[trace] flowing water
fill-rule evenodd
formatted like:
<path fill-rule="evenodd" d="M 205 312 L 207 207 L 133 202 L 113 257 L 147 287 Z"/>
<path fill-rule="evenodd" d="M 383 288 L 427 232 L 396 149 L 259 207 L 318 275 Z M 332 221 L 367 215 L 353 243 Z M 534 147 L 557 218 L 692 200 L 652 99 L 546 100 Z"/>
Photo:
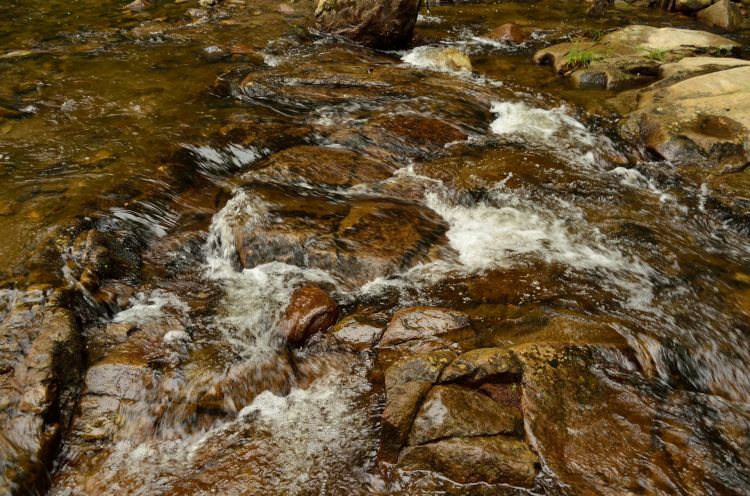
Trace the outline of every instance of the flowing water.
<path fill-rule="evenodd" d="M 283 9 L 275 1 L 226 1 L 204 18 L 185 13 L 194 2 L 158 2 L 144 13 L 131 13 L 119 2 L 33 1 L 0 4 L 0 231 L 0 253 L 5 261 L 4 308 L 33 296 L 33 289 L 71 285 L 84 297 L 80 306 L 89 372 L 69 428 L 65 430 L 45 487 L 52 494 L 513 494 L 527 491 L 507 486 L 460 486 L 431 473 L 402 473 L 381 460 L 382 365 L 375 353 L 344 353 L 320 338 L 297 350 L 287 349 L 277 330 L 293 290 L 313 283 L 334 295 L 344 314 L 365 315 L 382 328 L 397 307 L 430 304 L 465 311 L 484 344 L 514 346 L 567 339 L 588 353 L 579 380 L 560 377 L 561 395 L 595 379 L 590 408 L 568 410 L 569 427 L 563 442 L 531 423 L 525 435 L 541 456 L 542 471 L 532 491 L 553 494 L 603 491 L 676 494 L 750 491 L 750 347 L 750 244 L 744 231 L 707 205 L 704 189 L 668 163 L 654 161 L 636 144 L 620 141 L 604 105 L 609 93 L 576 91 L 528 60 L 537 47 L 634 22 L 695 27 L 689 19 L 621 6 L 606 20 L 582 20 L 587 5 L 568 1 L 553 8 L 538 2 L 441 4 L 419 18 L 415 47 L 399 52 L 372 52 L 310 31 L 314 3 L 298 1 Z M 88 245 L 69 239 L 92 228 L 119 249 L 116 266 L 96 290 L 83 286 L 77 268 L 86 264 Z M 433 64 L 428 47 L 458 47 L 470 55 L 475 71 L 449 71 Z M 524 24 L 534 34 L 522 45 L 503 45 L 484 36 L 490 28 L 510 20 Z M 598 331 L 572 336 L 552 325 L 562 318 Z M 110 386 L 118 388 L 118 400 L 112 405 Z"/>

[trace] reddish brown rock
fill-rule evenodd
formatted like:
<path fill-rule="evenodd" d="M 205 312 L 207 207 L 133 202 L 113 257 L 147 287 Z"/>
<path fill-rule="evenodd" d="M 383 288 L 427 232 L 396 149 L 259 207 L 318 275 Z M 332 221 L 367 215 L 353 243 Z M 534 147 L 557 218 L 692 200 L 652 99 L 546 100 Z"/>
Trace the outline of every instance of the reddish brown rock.
<path fill-rule="evenodd" d="M 474 337 L 475 333 L 471 326 L 468 316 L 461 312 L 449 309 L 434 307 L 411 307 L 402 309 L 395 313 L 384 334 L 379 344 L 380 348 L 395 347 L 404 348 L 416 353 L 443 349 L 458 348 L 459 344 Z"/>
<path fill-rule="evenodd" d="M 524 42 L 526 38 L 526 34 L 523 29 L 516 24 L 512 23 L 506 23 L 496 28 L 491 32 L 490 36 L 495 39 L 516 44 Z"/>
<path fill-rule="evenodd" d="M 282 319 L 282 334 L 288 344 L 295 346 L 303 345 L 311 336 L 326 330 L 335 323 L 338 312 L 336 302 L 324 291 L 317 287 L 310 286 L 297 289 L 292 295 L 286 311 Z"/>
<path fill-rule="evenodd" d="M 420 4 L 420 0 L 320 0 L 315 13 L 318 28 L 322 31 L 345 37 L 353 41 L 375 48 L 389 49 L 403 47 L 411 40 L 416 22 Z"/>
<path fill-rule="evenodd" d="M 467 380 L 473 382 L 480 382 L 495 376 L 520 374 L 521 370 L 520 364 L 515 355 L 512 351 L 500 348 L 482 348 L 467 352 L 454 360 L 442 373 L 440 378 L 440 382 L 451 382 L 461 380 Z"/>

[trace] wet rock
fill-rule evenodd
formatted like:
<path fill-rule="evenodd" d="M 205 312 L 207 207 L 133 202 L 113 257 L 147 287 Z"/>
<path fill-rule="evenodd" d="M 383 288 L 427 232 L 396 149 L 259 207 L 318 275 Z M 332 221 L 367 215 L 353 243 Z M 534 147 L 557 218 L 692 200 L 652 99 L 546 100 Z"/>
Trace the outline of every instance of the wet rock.
<path fill-rule="evenodd" d="M 373 48 L 390 49 L 403 47 L 411 40 L 416 22 L 420 3 L 419 0 L 320 0 L 315 13 L 318 28 L 322 31 L 338 35 Z"/>
<path fill-rule="evenodd" d="M 485 395 L 461 386 L 434 386 L 427 395 L 413 422 L 409 438 L 409 445 L 419 445 L 446 438 L 459 437 L 487 436 L 502 434 L 518 435 L 522 432 L 523 420 L 520 410 L 512 407 L 504 407 Z"/>
<path fill-rule="evenodd" d="M 133 12 L 141 12 L 151 7 L 151 3 L 147 0 L 134 0 L 125 7 Z"/>
<path fill-rule="evenodd" d="M 385 430 L 384 434 L 385 438 L 395 437 L 395 450 L 396 454 L 407 441 L 410 430 L 418 409 L 423 399 L 432 386 L 431 381 L 410 381 L 395 385 L 389 390 L 382 415 L 382 419 Z"/>
<path fill-rule="evenodd" d="M 454 360 L 456 354 L 450 351 L 438 351 L 438 352 L 410 355 L 399 360 L 387 369 L 385 375 L 385 383 L 387 395 L 393 387 L 413 381 L 429 382 L 431 384 L 435 383 L 445 367 Z"/>
<path fill-rule="evenodd" d="M 404 470 L 423 470 L 438 471 L 454 481 L 464 484 L 482 482 L 491 483 L 505 483 L 513 486 L 530 487 L 536 476 L 538 459 L 524 442 L 501 436 L 489 436 L 491 437 L 454 438 L 420 446 L 411 447 L 404 450 L 399 458 L 398 466 Z"/>
<path fill-rule="evenodd" d="M 491 38 L 516 44 L 523 43 L 526 38 L 526 33 L 521 27 L 513 23 L 506 23 L 494 29 L 490 34 Z"/>
<path fill-rule="evenodd" d="M 559 44 L 537 51 L 534 56 L 534 62 L 552 65 L 557 73 L 570 76 L 577 87 L 584 88 L 601 88 L 613 90 L 620 90 L 645 84 L 655 79 L 658 74 L 659 66 L 665 63 L 674 62 L 686 56 L 699 54 L 717 50 L 732 49 L 738 46 L 736 42 L 714 34 L 700 31 L 635 25 L 620 29 L 606 35 L 596 42 L 580 42 Z"/>
<path fill-rule="evenodd" d="M 377 182 L 391 176 L 395 168 L 389 164 L 373 160 L 353 151 L 339 148 L 308 146 L 299 146 L 286 149 L 271 156 L 266 166 L 243 175 L 245 180 L 258 180 L 275 181 L 291 184 L 298 184 L 303 181 L 309 184 L 337 187 L 349 187 L 357 184 Z"/>
<path fill-rule="evenodd" d="M 415 48 L 409 55 L 405 56 L 404 60 L 417 66 L 437 70 L 455 72 L 460 72 L 464 71 L 469 72 L 473 69 L 470 58 L 463 52 L 457 48 L 449 47 L 447 48 L 426 46 Z"/>
<path fill-rule="evenodd" d="M 82 363 L 83 346 L 77 323 L 70 311 L 50 305 L 48 301 L 53 295 L 47 290 L 31 290 L 25 293 L 21 291 L 16 292 L 18 304 L 4 310 L 0 324 L 0 394 L 0 460 L 0 492 L 9 494 L 34 493 L 46 483 L 47 466 L 56 447 L 60 428 L 68 426 L 80 383 Z"/>
<path fill-rule="evenodd" d="M 440 377 L 440 382 L 468 381 L 474 383 L 478 383 L 504 375 L 513 376 L 521 373 L 520 363 L 512 351 L 501 348 L 481 348 L 464 353 L 454 360 L 442 373 Z"/>
<path fill-rule="evenodd" d="M 466 314 L 454 310 L 435 307 L 411 307 L 402 309 L 395 313 L 391 321 L 387 327 L 379 344 L 380 348 L 396 347 L 404 348 L 416 353 L 444 349 L 458 348 L 458 343 L 474 338 L 475 333 Z"/>
<path fill-rule="evenodd" d="M 686 57 L 674 63 L 663 64 L 660 68 L 659 78 L 663 80 L 673 80 L 675 81 L 735 67 L 746 66 L 750 65 L 750 60 L 746 60 L 728 57 Z"/>
<path fill-rule="evenodd" d="M 721 28 L 728 31 L 735 31 L 742 23 L 742 16 L 736 4 L 729 0 L 720 0 L 697 13 L 697 18 L 704 23 L 710 26 Z"/>
<path fill-rule="evenodd" d="M 316 287 L 310 286 L 296 289 L 291 297 L 286 311 L 282 319 L 282 335 L 288 344 L 295 346 L 301 346 L 313 335 L 324 332 L 336 321 L 338 310 L 336 302 L 324 291 Z"/>
<path fill-rule="evenodd" d="M 382 335 L 384 330 L 382 326 L 375 325 L 361 318 L 355 316 L 351 316 L 343 319 L 337 323 L 334 329 L 330 333 L 335 343 L 340 346 L 356 352 L 364 351 L 373 347 L 378 341 Z"/>
<path fill-rule="evenodd" d="M 637 109 L 629 114 L 621 126 L 622 133 L 631 139 L 644 142 L 648 149 L 663 158 L 677 162 L 707 162 L 713 167 L 729 164 L 742 165 L 750 161 L 750 87 L 747 83 L 750 79 L 750 66 L 732 68 L 680 81 L 665 87 L 655 85 L 640 92 Z"/>
<path fill-rule="evenodd" d="M 396 161 L 405 156 L 424 158 L 445 152 L 447 146 L 453 143 L 465 141 L 468 137 L 466 133 L 452 124 L 436 117 L 402 113 L 398 115 L 390 114 L 382 115 L 369 120 L 367 124 L 358 132 L 360 136 L 373 144 L 373 148 L 386 157 Z M 391 153 L 382 153 L 386 149 Z"/>
<path fill-rule="evenodd" d="M 613 380 L 614 375 L 603 374 L 596 347 L 575 347 L 556 349 L 541 346 L 530 348 L 520 356 L 524 363 L 523 403 L 527 431 L 533 433 L 534 448 L 571 492 L 577 494 L 623 494 L 643 485 L 643 474 L 648 472 L 650 481 L 663 481 L 663 487 L 681 487 L 688 493 L 732 493 L 737 490 L 735 470 L 727 460 L 736 457 L 723 449 L 719 464 L 709 461 L 715 456 L 699 448 L 702 442 L 698 440 L 694 414 L 679 414 L 668 406 L 661 394 L 654 396 L 635 385 Z M 705 477 L 706 472 L 722 471 L 723 477 Z M 616 367 L 615 362 L 610 360 L 604 367 Z M 654 446 L 654 435 L 658 435 L 661 441 Z"/>
<path fill-rule="evenodd" d="M 360 285 L 370 280 L 397 272 L 422 261 L 430 260 L 433 255 L 433 246 L 438 247 L 444 244 L 445 225 L 435 213 L 425 207 L 388 199 L 340 197 L 305 191 L 305 196 L 256 187 L 251 191 L 265 200 L 262 222 L 258 222 L 258 217 L 238 217 L 231 220 L 240 264 L 248 268 L 264 263 L 279 261 L 303 267 L 323 269 L 348 285 Z"/>
<path fill-rule="evenodd" d="M 85 393 L 102 396 L 108 396 L 116 399 L 135 400 L 142 398 L 144 393 L 144 382 L 146 375 L 147 362 L 143 359 L 138 361 L 134 360 L 122 363 L 115 358 L 109 358 L 92 366 L 87 372 L 85 380 Z"/>

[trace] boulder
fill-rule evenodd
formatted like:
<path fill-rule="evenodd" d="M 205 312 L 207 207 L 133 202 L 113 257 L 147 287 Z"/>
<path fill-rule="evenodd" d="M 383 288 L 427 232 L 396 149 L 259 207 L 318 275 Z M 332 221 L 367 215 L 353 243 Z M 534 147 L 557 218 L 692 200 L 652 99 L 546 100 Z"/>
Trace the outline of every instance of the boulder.
<path fill-rule="evenodd" d="M 703 9 L 709 6 L 713 3 L 713 0 L 676 0 L 675 2 L 674 9 L 681 12 L 690 13 L 694 13 Z"/>
<path fill-rule="evenodd" d="M 407 448 L 400 455 L 398 465 L 402 470 L 428 470 L 440 472 L 447 477 L 459 483 L 502 483 L 514 486 L 531 487 L 538 472 L 538 459 L 524 442 L 502 436 L 490 436 L 488 437 L 454 438 L 424 445 Z"/>
<path fill-rule="evenodd" d="M 728 31 L 734 31 L 741 25 L 743 20 L 739 9 L 731 0 L 719 0 L 719 1 L 697 13 L 697 18 L 707 25 L 721 28 Z"/>
<path fill-rule="evenodd" d="M 388 325 L 379 344 L 380 348 L 396 347 L 405 348 L 415 353 L 431 351 L 441 349 L 453 349 L 461 342 L 472 338 L 476 335 L 468 318 L 464 313 L 454 310 L 436 307 L 409 307 L 397 311 Z"/>
<path fill-rule="evenodd" d="M 327 293 L 318 287 L 309 286 L 300 288 L 294 291 L 281 322 L 281 332 L 286 342 L 292 346 L 302 346 L 311 336 L 325 331 L 336 322 L 338 311 L 337 304 Z"/>
<path fill-rule="evenodd" d="M 486 395 L 460 386 L 434 386 L 427 395 L 413 422 L 408 441 L 410 445 L 419 445 L 446 438 L 457 437 L 487 436 L 502 434 L 519 435 L 524 421 L 519 409 L 501 405 Z"/>
<path fill-rule="evenodd" d="M 620 90 L 645 84 L 656 79 L 661 65 L 666 63 L 675 62 L 684 57 L 719 50 L 732 50 L 739 46 L 735 41 L 710 33 L 692 30 L 669 28 L 656 28 L 648 26 L 635 25 L 623 28 L 606 35 L 596 42 L 584 42 L 564 43 L 545 48 L 536 52 L 534 58 L 535 63 L 552 65 L 557 73 L 570 76 L 577 87 L 584 88 L 600 88 L 614 90 Z"/>
<path fill-rule="evenodd" d="M 315 13 L 317 26 L 321 31 L 341 36 L 370 47 L 382 49 L 391 49 L 404 47 L 411 40 L 416 22 L 420 4 L 420 0 L 320 0 Z"/>
<path fill-rule="evenodd" d="M 490 38 L 515 44 L 518 44 L 524 42 L 526 38 L 526 33 L 521 27 L 513 23 L 506 23 L 494 29 L 489 35 Z"/>
<path fill-rule="evenodd" d="M 441 372 L 440 382 L 468 381 L 474 383 L 478 383 L 504 375 L 512 376 L 521 374 L 520 364 L 512 351 L 501 348 L 481 348 L 462 354 L 457 358 L 446 368 Z"/>
<path fill-rule="evenodd" d="M 665 87 L 656 85 L 639 92 L 637 108 L 620 124 L 623 134 L 631 139 L 643 141 L 649 150 L 665 159 L 677 162 L 707 162 L 714 170 L 723 164 L 742 166 L 750 160 L 750 66 L 741 66 L 690 78 Z"/>
<path fill-rule="evenodd" d="M 664 64 L 659 69 L 659 77 L 663 80 L 680 80 L 692 77 L 735 67 L 746 66 L 750 66 L 750 60 L 746 60 L 728 57 L 717 57 L 700 56 L 696 57 L 685 57 L 677 62 Z"/>

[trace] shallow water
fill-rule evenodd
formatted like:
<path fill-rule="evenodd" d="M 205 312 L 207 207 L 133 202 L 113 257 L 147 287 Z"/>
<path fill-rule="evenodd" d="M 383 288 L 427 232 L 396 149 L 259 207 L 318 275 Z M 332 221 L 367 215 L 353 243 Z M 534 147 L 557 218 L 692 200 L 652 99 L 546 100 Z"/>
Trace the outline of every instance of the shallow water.
<path fill-rule="evenodd" d="M 313 283 L 333 293 L 344 314 L 364 314 L 383 326 L 398 307 L 434 304 L 467 312 L 484 345 L 521 346 L 560 338 L 551 323 L 568 319 L 605 331 L 569 338 L 587 354 L 576 380 L 561 374 L 560 383 L 582 407 L 566 406 L 571 425 L 562 442 L 530 420 L 524 436 L 542 456 L 542 471 L 532 491 L 553 494 L 602 492 L 743 493 L 749 489 L 750 351 L 745 343 L 750 313 L 750 244 L 745 233 L 706 206 L 702 185 L 688 181 L 668 163 L 652 161 L 636 144 L 621 141 L 601 110 L 610 94 L 575 91 L 528 59 L 538 46 L 642 20 L 650 24 L 696 27 L 689 19 L 619 6 L 607 20 L 580 20 L 587 6 L 569 1 L 552 9 L 538 2 L 437 5 L 419 21 L 414 47 L 400 52 L 372 52 L 309 32 L 313 3 L 291 3 L 294 13 L 282 13 L 277 2 L 225 2 L 204 19 L 189 16 L 187 3 L 156 2 L 148 11 L 133 15 L 116 2 L 12 2 L 0 7 L 0 182 L 0 255 L 5 259 L 5 309 L 16 305 L 17 291 L 33 284 L 72 285 L 88 296 L 81 311 L 90 374 L 47 481 L 51 494 L 467 494 L 525 493 L 509 486 L 458 485 L 431 473 L 404 474 L 381 462 L 382 365 L 374 353 L 341 353 L 320 339 L 298 350 L 287 349 L 277 329 L 290 296 L 296 288 Z M 74 272 L 88 255 L 69 238 L 77 225 L 95 228 L 123 250 L 123 259 L 97 292 L 83 287 Z M 424 63 L 425 45 L 460 47 L 471 56 L 474 72 L 437 70 Z M 91 374 L 107 374 L 113 363 L 127 390 L 113 411 L 93 385 Z M 489 27 L 516 21 L 534 33 L 526 43 L 511 48 L 484 37 Z M 348 177 L 314 168 L 329 153 L 344 150 L 363 160 Z M 298 146 L 313 146 L 309 165 L 268 170 L 268 160 Z M 102 292 L 123 297 L 114 303 L 102 304 Z M 126 388 L 132 376 L 148 387 Z M 559 451 L 555 443 L 587 447 Z M 377 218 L 358 232 L 358 221 Z M 243 235 L 251 246 L 237 248 Z"/>

